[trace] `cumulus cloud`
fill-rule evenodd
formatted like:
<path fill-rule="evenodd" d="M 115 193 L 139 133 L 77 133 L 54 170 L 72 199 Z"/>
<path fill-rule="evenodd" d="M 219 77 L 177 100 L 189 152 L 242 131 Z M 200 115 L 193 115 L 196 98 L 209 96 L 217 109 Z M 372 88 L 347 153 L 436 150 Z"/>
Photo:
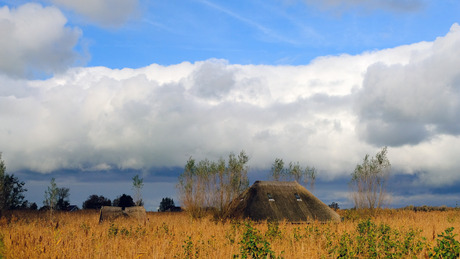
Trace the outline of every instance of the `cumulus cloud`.
<path fill-rule="evenodd" d="M 181 167 L 189 157 L 216 160 L 233 152 L 244 150 L 249 153 L 252 168 L 268 168 L 276 157 L 319 168 L 321 177 L 330 178 L 347 176 L 367 153 L 374 154 L 382 145 L 388 145 L 393 168 L 399 172 L 419 175 L 421 181 L 443 184 L 458 181 L 460 165 L 452 154 L 459 154 L 460 140 L 458 127 L 459 74 L 458 65 L 459 25 L 454 25 L 448 34 L 431 42 L 425 42 L 352 56 L 348 55 L 321 57 L 304 66 L 233 65 L 223 60 L 211 60 L 167 66 L 153 65 L 137 69 L 111 69 L 103 67 L 73 68 L 50 79 L 33 81 L 0 77 L 0 144 L 10 170 L 28 169 L 41 172 L 48 172 L 65 168 L 81 170 L 144 169 L 155 167 Z"/>
<path fill-rule="evenodd" d="M 71 10 L 89 19 L 93 22 L 99 24 L 103 26 L 120 26 L 130 18 L 136 10 L 138 5 L 138 0 L 51 0 L 51 2 L 57 5 Z"/>
<path fill-rule="evenodd" d="M 77 53 L 73 49 L 77 43 L 82 33 L 79 29 L 66 26 L 67 20 L 57 8 L 53 7 L 43 7 L 38 4 L 29 3 L 16 8 L 11 9 L 6 6 L 0 8 L 0 30 L 2 33 L 0 40 L 0 73 L 16 77 L 42 75 L 64 70 L 75 62 L 78 57 Z"/>
<path fill-rule="evenodd" d="M 413 59 L 407 64 L 402 65 L 398 64 L 392 65 L 376 64 L 369 67 L 365 76 L 362 90 L 357 96 L 358 111 L 360 118 L 358 129 L 368 142 L 378 146 L 385 145 L 399 146 L 407 144 L 414 145 L 432 138 L 441 134 L 447 134 L 456 136 L 460 134 L 460 127 L 458 123 L 460 116 L 460 71 L 458 67 L 460 60 L 460 26 L 455 23 L 446 37 L 439 38 L 433 42 L 429 48 L 423 51 L 431 54 L 427 56 L 415 54 Z"/>

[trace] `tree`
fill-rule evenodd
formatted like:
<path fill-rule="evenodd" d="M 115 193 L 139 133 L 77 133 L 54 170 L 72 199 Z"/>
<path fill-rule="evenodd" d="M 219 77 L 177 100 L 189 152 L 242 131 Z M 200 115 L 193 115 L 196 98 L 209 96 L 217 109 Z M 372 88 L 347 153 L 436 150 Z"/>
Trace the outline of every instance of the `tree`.
<path fill-rule="evenodd" d="M 313 191 L 314 189 L 315 182 L 317 173 L 317 169 L 316 171 L 315 167 L 306 167 L 305 172 L 305 179 L 304 177 L 305 184 L 310 184 L 310 190 Z"/>
<path fill-rule="evenodd" d="M 85 209 L 99 209 L 103 206 L 111 206 L 112 204 L 111 200 L 106 198 L 103 195 L 99 196 L 95 194 L 91 195 L 90 195 L 87 200 L 84 201 L 82 206 L 84 210 Z"/>
<path fill-rule="evenodd" d="M 44 207 L 48 207 L 50 210 L 51 215 L 52 213 L 52 212 L 56 207 L 56 205 L 58 201 L 58 188 L 54 178 L 52 178 L 50 184 L 45 192 L 45 200 L 43 201 Z"/>
<path fill-rule="evenodd" d="M 132 178 L 133 182 L 133 188 L 135 192 L 135 202 L 136 206 L 143 206 L 142 196 L 141 191 L 143 187 L 143 179 L 137 175 Z"/>
<path fill-rule="evenodd" d="M 129 195 L 124 194 L 122 195 L 117 197 L 113 202 L 113 206 L 120 207 L 130 207 L 135 206 L 135 204 L 132 197 Z"/>
<path fill-rule="evenodd" d="M 4 162 L 1 158 L 1 152 L 0 155 L 0 194 L 3 194 L 4 192 L 5 181 L 4 180 L 6 172 L 6 167 Z M 1 212 L 6 208 L 7 202 L 4 196 L 2 195 L 0 198 L 0 212 Z"/>
<path fill-rule="evenodd" d="M 177 187 L 179 191 L 182 204 L 193 217 L 199 217 L 203 216 L 206 210 L 214 207 L 219 214 L 223 213 L 230 201 L 247 189 L 249 185 L 249 181 L 247 176 L 248 170 L 247 162 L 250 158 L 242 150 L 237 157 L 234 153 L 230 153 L 227 164 L 224 159 L 220 159 L 216 162 L 205 159 L 197 162 L 191 156 L 188 160 L 185 166 L 184 171 L 179 177 Z"/>
<path fill-rule="evenodd" d="M 1 152 L 0 154 L 0 209 L 1 211 L 5 210 L 9 210 L 23 208 L 27 207 L 28 202 L 23 198 L 25 198 L 23 193 L 27 191 L 24 187 L 25 183 L 14 176 L 14 174 L 10 175 L 6 173 L 6 167 L 4 162 L 1 158 Z"/>
<path fill-rule="evenodd" d="M 280 181 L 281 179 L 290 180 L 294 180 L 301 184 L 303 180 L 303 182 L 310 185 L 310 190 L 313 191 L 317 174 L 317 170 L 313 167 L 306 166 L 305 170 L 300 166 L 299 162 L 294 163 L 290 162 L 288 168 L 285 168 L 283 159 L 276 158 L 271 168 L 270 174 L 270 178 L 275 181 Z"/>
<path fill-rule="evenodd" d="M 57 210 L 66 210 L 66 209 L 70 204 L 69 200 L 70 192 L 69 194 L 70 189 L 69 188 L 61 187 L 63 188 L 58 188 L 58 195 L 56 207 Z"/>
<path fill-rule="evenodd" d="M 292 178 L 299 183 L 301 183 L 301 181 L 304 175 L 303 176 L 303 171 L 301 166 L 300 166 L 299 162 L 295 163 L 291 162 L 289 163 L 289 167 L 287 171 L 287 175 Z"/>
<path fill-rule="evenodd" d="M 333 202 L 329 205 L 328 204 L 329 207 L 336 211 L 340 209 L 339 205 L 337 204 L 339 203 Z"/>
<path fill-rule="evenodd" d="M 35 210 L 34 211 L 38 209 L 38 207 L 36 203 L 34 201 L 31 205 L 30 203 L 29 209 L 31 210 Z"/>
<path fill-rule="evenodd" d="M 20 180 L 12 174 L 12 175 L 5 174 L 3 178 L 3 188 L 1 196 L 3 201 L 2 204 L 4 205 L 3 209 L 7 209 L 12 210 L 27 207 L 28 202 L 25 198 L 23 193 L 28 190 L 22 187 L 26 184 L 22 181 L 18 181 Z"/>
<path fill-rule="evenodd" d="M 50 184 L 50 185 L 45 192 L 45 200 L 43 201 L 44 207 L 49 207 L 51 211 L 56 210 L 65 210 L 69 205 L 69 200 L 70 192 L 69 194 L 70 189 L 65 187 L 59 188 L 56 183 L 54 178 L 52 178 Z"/>
<path fill-rule="evenodd" d="M 368 154 L 364 157 L 362 164 L 358 164 L 352 174 L 352 178 L 349 184 L 351 189 L 351 195 L 356 208 L 368 208 L 372 209 L 376 208 L 380 208 L 390 201 L 386 191 L 386 187 L 390 172 L 391 165 L 387 157 L 387 147 L 383 147 L 381 151 L 377 153 L 375 157 L 370 158 Z"/>
<path fill-rule="evenodd" d="M 284 163 L 283 159 L 277 158 L 276 158 L 271 168 L 271 178 L 275 181 L 280 181 L 280 179 L 284 174 L 285 169 L 284 168 Z"/>
<path fill-rule="evenodd" d="M 241 151 L 237 158 L 232 152 L 229 156 L 228 167 L 230 180 L 230 184 L 231 194 L 232 199 L 240 194 L 249 187 L 249 182 L 247 174 L 248 172 L 248 168 L 247 164 L 249 160 L 249 158 L 244 151 Z"/>
<path fill-rule="evenodd" d="M 164 197 L 160 203 L 159 210 L 160 212 L 164 212 L 168 210 L 169 209 L 174 208 L 175 206 L 174 202 L 172 198 L 166 197 L 165 199 Z"/>

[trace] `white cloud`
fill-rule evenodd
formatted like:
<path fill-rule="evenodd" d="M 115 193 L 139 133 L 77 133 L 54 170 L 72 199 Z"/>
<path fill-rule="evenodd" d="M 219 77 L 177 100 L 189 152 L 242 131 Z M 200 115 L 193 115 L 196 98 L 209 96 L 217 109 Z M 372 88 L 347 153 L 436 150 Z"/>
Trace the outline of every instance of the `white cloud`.
<path fill-rule="evenodd" d="M 51 2 L 59 6 L 72 10 L 81 15 L 87 18 L 91 21 L 104 26 L 120 26 L 130 18 L 136 10 L 138 5 L 138 0 L 51 0 Z"/>
<path fill-rule="evenodd" d="M 0 8 L 0 30 L 2 34 L 0 38 L 0 72 L 10 76 L 22 77 L 25 76 L 38 76 L 64 70 L 76 61 L 77 55 L 73 49 L 77 43 L 81 35 L 81 30 L 74 28 L 66 27 L 67 20 L 57 8 L 53 7 L 43 7 L 38 4 L 29 3 L 21 6 L 16 9 L 11 9 L 6 6 Z"/>
<path fill-rule="evenodd" d="M 0 141 L 8 167 L 12 170 L 29 169 L 44 172 L 65 168 L 92 170 L 99 169 L 128 168 L 141 169 L 166 166 L 182 166 L 189 157 L 215 159 L 243 149 L 249 154 L 252 167 L 269 168 L 275 157 L 317 167 L 325 178 L 348 175 L 367 153 L 373 155 L 383 145 L 389 145 L 389 156 L 395 169 L 405 173 L 422 175 L 422 180 L 437 185 L 458 181 L 460 164 L 455 157 L 443 154 L 458 154 L 459 132 L 456 127 L 458 120 L 458 50 L 460 31 L 455 24 L 449 33 L 433 42 L 420 43 L 353 56 L 347 55 L 322 57 L 305 66 L 232 65 L 223 60 L 209 60 L 192 64 L 187 62 L 172 66 L 152 65 L 144 68 L 119 70 L 102 67 L 74 68 L 47 80 L 38 81 L 14 80 L 0 76 Z"/>
<path fill-rule="evenodd" d="M 377 9 L 381 9 L 385 10 L 403 12 L 409 12 L 416 11 L 420 9 L 424 6 L 424 2 L 421 0 L 304 0 L 306 3 L 318 5 L 323 8 L 328 8 L 344 10 L 344 9 L 355 8 L 359 7 L 371 10 Z"/>
<path fill-rule="evenodd" d="M 368 142 L 377 145 L 389 145 L 396 146 L 408 144 L 418 144 L 440 134 L 451 134 L 456 136 L 460 135 L 460 127 L 458 123 L 460 116 L 460 71 L 458 67 L 460 60 L 460 25 L 454 24 L 446 37 L 438 38 L 425 52 L 430 53 L 429 57 L 423 53 L 407 64 L 398 64 L 392 65 L 376 64 L 369 67 L 364 80 L 362 92 L 357 96 L 358 113 L 361 119 L 358 125 L 359 131 Z"/>

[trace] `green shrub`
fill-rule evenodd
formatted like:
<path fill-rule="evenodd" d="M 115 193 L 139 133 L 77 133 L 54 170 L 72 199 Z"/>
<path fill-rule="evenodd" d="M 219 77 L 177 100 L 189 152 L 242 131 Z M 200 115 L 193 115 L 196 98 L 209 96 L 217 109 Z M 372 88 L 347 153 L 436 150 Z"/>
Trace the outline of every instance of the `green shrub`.
<path fill-rule="evenodd" d="M 184 254 L 185 258 L 199 258 L 196 252 L 194 255 L 193 250 L 194 252 L 194 246 L 192 241 L 191 236 L 187 236 L 187 238 L 182 246 L 182 247 L 184 250 Z"/>
<path fill-rule="evenodd" d="M 279 230 L 279 225 L 278 221 L 268 221 L 267 224 L 268 224 L 268 228 L 265 234 L 265 236 L 271 239 L 281 238 L 282 237 L 282 233 L 280 229 Z"/>
<path fill-rule="evenodd" d="M 113 237 L 117 236 L 118 232 L 119 232 L 119 228 L 117 226 L 116 227 L 114 223 L 112 223 L 108 230 L 108 235 L 109 237 Z"/>
<path fill-rule="evenodd" d="M 384 224 L 377 225 L 369 219 L 359 222 L 355 233 L 346 233 L 342 234 L 337 245 L 333 246 L 329 251 L 329 253 L 340 258 L 354 258 L 358 257 L 369 258 L 405 258 L 416 255 L 422 251 L 425 244 L 425 239 L 420 236 L 421 231 L 414 231 L 412 229 L 405 233 L 401 233 L 396 230 L 391 229 L 388 225 Z"/>
<path fill-rule="evenodd" d="M 3 258 L 4 258 L 5 248 L 4 241 L 4 237 L 3 233 L 0 233 L 0 259 Z"/>
<path fill-rule="evenodd" d="M 245 222 L 245 231 L 242 238 L 239 243 L 240 245 L 240 254 L 241 258 L 276 258 L 275 254 L 273 250 L 271 250 L 270 243 L 265 239 L 263 235 L 248 222 Z M 238 258 L 238 255 L 234 255 L 234 258 Z"/>
<path fill-rule="evenodd" d="M 452 233 L 454 229 L 455 228 L 451 227 L 444 230 L 446 231 L 441 234 L 437 236 L 440 237 L 436 240 L 437 242 L 437 246 L 432 249 L 434 250 L 429 253 L 430 258 L 431 257 L 438 258 L 458 258 L 460 255 L 460 242 L 456 240 L 455 241 L 455 236 L 457 236 L 458 235 Z"/>

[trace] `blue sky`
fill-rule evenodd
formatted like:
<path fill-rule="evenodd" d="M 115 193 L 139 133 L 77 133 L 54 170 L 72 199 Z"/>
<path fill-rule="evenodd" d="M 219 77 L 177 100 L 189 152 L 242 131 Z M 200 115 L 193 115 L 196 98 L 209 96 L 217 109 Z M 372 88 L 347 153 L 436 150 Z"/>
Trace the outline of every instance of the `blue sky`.
<path fill-rule="evenodd" d="M 460 200 L 460 192 L 455 188 L 460 182 L 460 65 L 460 1 L 400 0 L 324 0 L 214 1 L 64 0 L 22 1 L 2 0 L 0 6 L 0 151 L 10 173 L 14 173 L 26 182 L 28 200 L 42 204 L 42 197 L 51 177 L 56 177 L 57 183 L 71 188 L 71 202 L 80 205 L 90 194 L 100 194 L 112 199 L 123 193 L 131 193 L 131 177 L 140 173 L 146 181 L 144 197 L 148 209 L 154 209 L 164 195 L 177 197 L 174 185 L 188 157 L 216 160 L 244 149 L 250 157 L 250 181 L 264 179 L 275 157 L 318 168 L 319 178 L 315 193 L 326 202 L 336 201 L 350 207 L 347 182 L 353 168 L 368 154 L 374 154 L 387 145 L 392 166 L 392 185 L 393 206 L 418 205 L 456 205 Z"/>
<path fill-rule="evenodd" d="M 458 21 L 459 5 L 454 1 L 400 1 L 415 3 L 406 10 L 397 6 L 385 9 L 369 6 L 352 5 L 345 8 L 323 6 L 319 4 L 307 4 L 303 1 L 151 1 L 139 3 L 140 9 L 133 18 L 121 27 L 106 29 L 90 24 L 83 27 L 91 57 L 88 66 L 105 66 L 113 68 L 141 67 L 156 63 L 164 65 L 176 64 L 185 61 L 200 61 L 212 58 L 223 58 L 234 64 L 305 65 L 318 56 L 335 55 L 344 53 L 353 54 L 423 41 L 431 41 L 442 34 L 446 33 L 452 24 Z"/>

